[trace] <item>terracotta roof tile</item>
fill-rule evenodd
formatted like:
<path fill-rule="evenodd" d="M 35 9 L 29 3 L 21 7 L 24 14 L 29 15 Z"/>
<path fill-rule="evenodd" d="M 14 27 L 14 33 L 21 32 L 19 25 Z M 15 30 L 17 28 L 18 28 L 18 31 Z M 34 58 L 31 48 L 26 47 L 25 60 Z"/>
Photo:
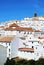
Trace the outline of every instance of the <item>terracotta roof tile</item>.
<path fill-rule="evenodd" d="M 11 27 L 7 27 L 9 28 L 5 28 L 4 30 L 13 30 L 13 28 Z"/>
<path fill-rule="evenodd" d="M 40 30 L 36 30 L 33 32 L 42 32 Z"/>
<path fill-rule="evenodd" d="M 26 51 L 34 51 L 34 48 L 20 48 L 17 50 Z"/>
<path fill-rule="evenodd" d="M 11 42 L 13 40 L 14 36 L 0 36 L 0 42 Z"/>
<path fill-rule="evenodd" d="M 15 23 L 14 23 L 9 26 L 11 27 L 20 27 Z"/>
<path fill-rule="evenodd" d="M 20 39 L 25 40 L 27 38 L 23 37 L 20 37 Z"/>
<path fill-rule="evenodd" d="M 28 28 L 24 27 L 26 28 L 20 27 L 18 27 L 14 28 L 10 27 L 3 30 L 14 30 L 25 31 L 33 31 L 33 29 L 32 28 Z"/>

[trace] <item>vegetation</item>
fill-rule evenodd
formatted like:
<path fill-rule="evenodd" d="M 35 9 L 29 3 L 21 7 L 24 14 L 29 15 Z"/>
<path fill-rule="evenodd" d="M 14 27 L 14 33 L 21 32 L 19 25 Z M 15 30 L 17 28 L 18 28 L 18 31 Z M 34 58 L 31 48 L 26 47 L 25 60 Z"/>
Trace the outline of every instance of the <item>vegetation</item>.
<path fill-rule="evenodd" d="M 40 58 L 40 59 L 36 61 L 32 60 L 30 60 L 20 59 L 19 61 L 17 57 L 17 62 L 15 59 L 11 59 L 11 60 L 7 58 L 7 59 L 4 65 L 44 65 L 44 59 L 42 58 Z"/>
<path fill-rule="evenodd" d="M 36 61 L 35 65 L 44 65 L 44 59 L 42 58 L 40 58 L 40 59 Z"/>
<path fill-rule="evenodd" d="M 11 61 L 8 57 L 6 61 L 4 64 L 5 65 L 15 65 L 15 60 L 11 59 Z"/>

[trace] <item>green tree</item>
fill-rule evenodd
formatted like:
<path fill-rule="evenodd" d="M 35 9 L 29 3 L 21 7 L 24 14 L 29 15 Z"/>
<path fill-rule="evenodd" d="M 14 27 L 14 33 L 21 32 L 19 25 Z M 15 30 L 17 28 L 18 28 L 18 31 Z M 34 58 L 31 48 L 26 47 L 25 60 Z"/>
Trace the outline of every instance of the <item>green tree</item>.
<path fill-rule="evenodd" d="M 23 60 L 17 61 L 16 65 L 27 65 L 27 60 L 21 59 Z"/>
<path fill-rule="evenodd" d="M 11 59 L 11 61 L 8 57 L 4 65 L 15 65 L 15 60 Z"/>
<path fill-rule="evenodd" d="M 35 65 L 44 65 L 44 59 L 42 58 L 40 58 L 40 59 L 36 61 Z"/>
<path fill-rule="evenodd" d="M 35 61 L 33 60 L 29 60 L 28 63 L 30 65 L 35 65 Z"/>

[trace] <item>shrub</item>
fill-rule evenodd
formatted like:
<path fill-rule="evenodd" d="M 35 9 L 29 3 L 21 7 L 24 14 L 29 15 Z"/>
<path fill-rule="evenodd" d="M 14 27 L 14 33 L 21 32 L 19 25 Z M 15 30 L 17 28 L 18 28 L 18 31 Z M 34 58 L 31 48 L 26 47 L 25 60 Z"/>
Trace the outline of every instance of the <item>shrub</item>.
<path fill-rule="evenodd" d="M 15 60 L 11 59 L 11 61 L 8 57 L 4 65 L 15 65 Z"/>
<path fill-rule="evenodd" d="M 35 61 L 33 60 L 29 60 L 28 63 L 30 65 L 35 65 Z"/>
<path fill-rule="evenodd" d="M 21 59 L 23 60 L 17 61 L 17 64 L 15 65 L 26 65 L 27 64 L 27 60 Z"/>
<path fill-rule="evenodd" d="M 15 61 L 15 59 L 11 59 L 11 61 L 8 57 L 4 65 L 44 65 L 44 59 L 42 58 L 40 58 L 40 59 L 36 61 L 32 60 L 28 60 L 22 59 L 18 61 Z"/>
<path fill-rule="evenodd" d="M 44 59 L 42 58 L 40 58 L 40 59 L 36 61 L 35 65 L 44 65 Z"/>

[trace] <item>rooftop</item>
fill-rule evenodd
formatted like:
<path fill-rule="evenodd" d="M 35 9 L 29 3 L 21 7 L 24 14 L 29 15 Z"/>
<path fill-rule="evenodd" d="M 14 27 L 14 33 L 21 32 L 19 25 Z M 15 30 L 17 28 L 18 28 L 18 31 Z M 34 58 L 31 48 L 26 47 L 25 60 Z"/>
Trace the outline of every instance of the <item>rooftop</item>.
<path fill-rule="evenodd" d="M 14 38 L 14 36 L 0 36 L 0 42 L 11 42 Z"/>
<path fill-rule="evenodd" d="M 34 48 L 20 48 L 17 50 L 24 51 L 34 51 Z"/>

